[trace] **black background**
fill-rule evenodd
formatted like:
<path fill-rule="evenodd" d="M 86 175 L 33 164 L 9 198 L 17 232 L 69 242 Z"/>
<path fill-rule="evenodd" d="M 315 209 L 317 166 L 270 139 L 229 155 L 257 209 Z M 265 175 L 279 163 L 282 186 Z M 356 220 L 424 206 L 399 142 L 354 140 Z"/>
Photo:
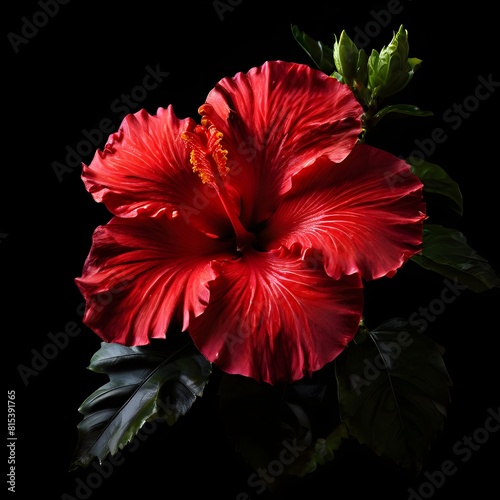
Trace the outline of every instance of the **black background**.
<path fill-rule="evenodd" d="M 3 350 L 7 373 L 7 390 L 16 390 L 16 494 L 18 498 L 93 498 L 143 498 L 197 498 L 236 499 L 241 491 L 253 499 L 267 498 L 246 484 L 250 473 L 225 439 L 212 388 L 171 430 L 160 426 L 133 450 L 124 450 L 112 470 L 97 476 L 94 469 L 68 472 L 77 437 L 76 427 L 82 417 L 77 410 L 82 401 L 105 381 L 85 368 L 99 345 L 98 337 L 81 324 L 81 297 L 72 280 L 80 275 L 94 228 L 110 219 L 105 208 L 94 203 L 81 182 L 78 166 L 58 179 L 52 163 L 66 163 L 67 147 L 83 147 L 84 131 L 96 130 L 104 118 L 116 129 L 121 121 L 112 103 L 141 84 L 149 66 L 168 74 L 156 88 L 147 92 L 130 112 L 143 107 L 151 113 L 172 103 L 178 117 L 197 116 L 198 107 L 218 80 L 277 58 L 314 65 L 291 35 L 291 23 L 322 42 L 333 45 L 333 35 L 345 30 L 352 37 L 361 31 L 369 34 L 367 50 L 384 46 L 402 23 L 410 34 L 410 56 L 422 58 L 423 66 L 400 99 L 435 112 L 434 117 L 382 124 L 372 142 L 403 156 L 418 148 L 415 141 L 429 139 L 434 128 L 442 128 L 448 138 L 440 144 L 428 142 L 427 159 L 444 167 L 459 184 L 465 200 L 462 218 L 444 210 L 431 213 L 443 223 L 461 230 L 475 250 L 500 270 L 498 247 L 495 241 L 499 217 L 497 188 L 499 87 L 467 117 L 453 122 L 445 118 L 455 104 L 470 103 L 481 77 L 499 82 L 496 16 L 480 2 L 448 10 L 431 1 L 369 2 L 226 0 L 229 9 L 218 12 L 212 1 L 186 2 L 104 2 L 71 0 L 44 23 L 40 2 L 10 2 L 4 21 L 3 97 L 4 127 L 0 232 Z M 446 426 L 430 450 L 422 471 L 430 474 L 452 459 L 458 470 L 433 492 L 432 498 L 452 498 L 460 492 L 487 499 L 497 488 L 499 433 L 493 434 L 464 464 L 453 451 L 454 444 L 484 425 L 489 409 L 499 410 L 498 379 L 498 289 L 479 294 L 466 290 L 429 325 L 427 331 L 446 348 L 445 361 L 454 383 Z M 404 500 L 427 479 L 424 475 L 414 479 L 360 447 L 351 446 L 333 466 L 325 466 L 286 493 L 285 498 L 365 498 L 370 496 Z M 438 297 L 444 285 L 440 277 L 410 266 L 395 278 L 367 286 L 367 313 L 374 323 L 396 315 L 407 316 Z M 41 352 L 50 340 L 47 334 L 60 332 L 73 321 L 82 331 L 24 382 L 19 367 L 32 368 L 34 352 Z M 14 48 L 8 33 L 21 35 L 24 23 L 38 15 L 39 31 Z M 389 7 L 400 6 L 385 27 L 373 15 Z M 77 489 L 82 482 L 92 486 L 89 490 Z M 93 151 L 81 157 L 90 162 Z M 421 490 L 428 499 L 431 489 Z M 102 148 L 108 134 L 97 144 Z"/>

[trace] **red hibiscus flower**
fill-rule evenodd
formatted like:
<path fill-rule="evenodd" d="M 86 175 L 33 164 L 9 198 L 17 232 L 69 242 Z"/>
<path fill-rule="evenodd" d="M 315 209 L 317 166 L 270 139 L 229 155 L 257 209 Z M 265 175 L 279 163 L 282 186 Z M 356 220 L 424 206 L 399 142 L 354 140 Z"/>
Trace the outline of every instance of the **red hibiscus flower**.
<path fill-rule="evenodd" d="M 199 110 L 202 124 L 176 117 L 171 107 L 159 109 L 154 117 L 143 110 L 128 116 L 81 174 L 88 191 L 114 215 L 110 222 L 96 229 L 81 277 L 75 280 L 86 301 L 84 322 L 106 341 L 132 345 L 145 345 L 153 338 L 164 338 L 171 322 L 179 322 L 205 357 L 224 371 L 271 383 L 294 381 L 321 368 L 336 357 L 357 332 L 363 309 L 363 281 L 392 275 L 420 248 L 425 207 L 422 197 L 422 186 L 405 162 L 388 153 L 358 142 L 363 110 L 347 86 L 305 65 L 275 61 L 219 81 Z M 109 301 L 96 300 L 104 294 L 110 295 Z"/>

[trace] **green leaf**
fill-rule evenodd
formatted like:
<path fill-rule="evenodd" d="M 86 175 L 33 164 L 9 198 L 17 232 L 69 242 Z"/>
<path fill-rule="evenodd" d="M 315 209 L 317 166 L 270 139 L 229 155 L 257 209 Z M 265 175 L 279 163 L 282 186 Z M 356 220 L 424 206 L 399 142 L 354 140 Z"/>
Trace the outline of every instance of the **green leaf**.
<path fill-rule="evenodd" d="M 443 196 L 450 201 L 450 207 L 460 215 L 463 213 L 463 198 L 458 184 L 448 175 L 444 169 L 437 165 L 426 161 L 418 157 L 409 157 L 406 162 L 410 164 L 411 171 L 420 179 L 424 186 L 425 191 Z"/>
<path fill-rule="evenodd" d="M 433 116 L 433 112 L 428 110 L 422 110 L 415 105 L 401 104 L 395 104 L 386 106 L 377 112 L 372 118 L 372 122 L 375 123 L 379 121 L 388 114 L 393 113 L 418 117 L 426 117 Z"/>
<path fill-rule="evenodd" d="M 410 66 L 412 74 L 413 75 L 416 70 L 418 70 L 422 62 L 422 60 L 418 58 L 408 58 L 408 62 Z"/>
<path fill-rule="evenodd" d="M 444 349 L 428 337 L 420 333 L 404 319 L 394 318 L 368 333 L 367 342 L 351 343 L 336 360 L 336 369 L 341 417 L 351 436 L 381 456 L 416 473 L 421 470 L 425 456 L 438 431 L 442 430 L 450 397 L 449 388 L 452 384 L 442 357 Z"/>
<path fill-rule="evenodd" d="M 90 395 L 82 404 L 79 411 L 85 416 L 78 426 L 78 441 L 70 469 L 88 466 L 95 457 L 101 462 L 109 454 L 113 455 L 128 444 L 146 422 L 155 419 L 166 420 L 169 425 L 173 425 L 181 415 L 186 414 L 197 398 L 201 396 L 211 371 L 211 364 L 189 343 L 175 350 L 165 341 L 154 341 L 149 346 L 129 347 L 118 344 L 102 342 L 100 349 L 92 357 L 89 370 L 109 375 L 109 382 Z"/>
<path fill-rule="evenodd" d="M 331 76 L 335 69 L 334 63 L 333 49 L 325 45 L 321 42 L 315 40 L 299 29 L 296 25 L 292 25 L 292 34 L 296 40 L 311 58 L 320 70 Z"/>
<path fill-rule="evenodd" d="M 304 459 L 293 463 L 289 468 L 288 472 L 302 478 L 308 474 L 313 472 L 317 469 L 318 465 L 323 465 L 335 459 L 335 453 L 341 446 L 344 439 L 349 439 L 349 435 L 348 430 L 344 423 L 340 423 L 326 438 L 318 438 L 303 454 Z"/>
<path fill-rule="evenodd" d="M 475 292 L 482 292 L 495 287 L 500 287 L 500 279 L 486 259 L 477 254 L 467 243 L 465 236 L 457 230 L 434 224 L 424 224 L 422 252 L 413 256 L 412 260 L 424 268 L 438 273 L 448 278 L 455 279 Z"/>

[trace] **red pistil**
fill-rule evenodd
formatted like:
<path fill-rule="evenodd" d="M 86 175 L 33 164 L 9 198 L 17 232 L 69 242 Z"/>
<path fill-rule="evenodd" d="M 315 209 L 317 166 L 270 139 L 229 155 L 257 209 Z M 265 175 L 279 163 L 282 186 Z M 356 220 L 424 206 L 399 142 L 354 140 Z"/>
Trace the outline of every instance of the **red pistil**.
<path fill-rule="evenodd" d="M 187 147 L 191 149 L 190 160 L 193 172 L 198 174 L 202 182 L 213 187 L 217 194 L 233 227 L 235 233 L 238 251 L 242 251 L 247 246 L 256 242 L 256 235 L 246 230 L 239 219 L 237 207 L 229 195 L 225 186 L 224 181 L 230 170 L 227 164 L 227 157 L 228 151 L 222 147 L 221 142 L 223 134 L 216 129 L 213 125 L 209 125 L 208 128 L 198 125 L 193 131 L 187 131 L 182 134 L 182 138 L 186 143 Z"/>

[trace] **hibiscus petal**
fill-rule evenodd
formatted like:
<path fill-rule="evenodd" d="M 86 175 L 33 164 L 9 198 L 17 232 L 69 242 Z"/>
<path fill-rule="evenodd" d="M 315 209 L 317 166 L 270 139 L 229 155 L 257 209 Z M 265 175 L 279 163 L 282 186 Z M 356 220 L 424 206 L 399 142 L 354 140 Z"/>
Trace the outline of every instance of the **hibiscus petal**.
<path fill-rule="evenodd" d="M 107 225 L 98 227 L 94 232 L 92 246 L 84 265 L 82 276 L 75 281 L 87 303 L 83 322 L 106 341 L 130 345 L 146 345 L 151 338 L 164 338 L 170 322 L 174 320 L 182 324 L 184 329 L 188 328 L 190 319 L 199 315 L 205 310 L 210 294 L 207 284 L 217 276 L 211 266 L 211 260 L 216 257 L 228 256 L 222 243 L 203 234 L 178 218 L 170 220 L 166 217 L 150 218 L 137 217 L 130 219 L 113 218 Z"/>
<path fill-rule="evenodd" d="M 324 254 L 326 272 L 335 279 L 342 275 L 360 272 L 365 279 L 373 279 L 385 276 L 391 276 L 413 255 L 421 249 L 425 205 L 422 196 L 422 184 L 411 172 L 407 163 L 386 152 L 367 145 L 358 144 L 350 155 L 340 164 L 333 164 L 326 160 L 320 160 L 313 166 L 294 176 L 292 190 L 287 194 L 261 234 L 261 244 L 266 248 L 276 248 L 282 245 L 289 247 L 297 244 L 305 248 L 319 248 Z"/>
<path fill-rule="evenodd" d="M 181 138 L 182 133 L 189 129 L 194 129 L 196 124 L 189 118 L 181 120 L 176 117 L 171 106 L 167 108 L 159 108 L 156 115 L 150 115 L 144 110 L 126 116 L 117 132 L 110 135 L 106 145 L 102 151 L 98 150 L 90 164 L 83 166 L 82 178 L 87 189 L 97 202 L 103 202 L 113 214 L 122 217 L 134 217 L 140 214 L 155 217 L 165 212 L 170 218 L 178 216 L 211 234 L 223 234 L 229 230 L 230 226 L 222 206 L 212 188 L 204 185 L 192 169 L 189 159 L 190 152 Z"/>
<path fill-rule="evenodd" d="M 311 251 L 308 261 L 302 260 L 300 255 L 282 249 L 272 252 L 246 251 L 238 261 L 217 262 L 214 266 L 219 276 L 210 285 L 210 302 L 204 313 L 193 320 L 189 331 L 196 345 L 206 357 L 224 371 L 251 377 L 259 381 L 271 383 L 294 381 L 321 368 L 336 357 L 353 337 L 359 325 L 363 304 L 363 293 L 360 275 L 345 276 L 336 281 L 326 275 L 320 262 Z"/>
<path fill-rule="evenodd" d="M 245 225 L 250 221 L 257 223 L 268 217 L 277 198 L 291 188 L 291 176 L 324 155 L 336 162 L 342 161 L 351 151 L 361 132 L 361 117 L 363 110 L 348 87 L 322 72 L 301 64 L 278 61 L 271 61 L 246 73 L 238 73 L 235 77 L 222 79 L 208 95 L 206 102 L 199 110 L 203 118 L 201 123 L 211 122 L 223 135 L 222 144 L 228 151 L 229 181 L 242 196 L 242 220 Z"/>

